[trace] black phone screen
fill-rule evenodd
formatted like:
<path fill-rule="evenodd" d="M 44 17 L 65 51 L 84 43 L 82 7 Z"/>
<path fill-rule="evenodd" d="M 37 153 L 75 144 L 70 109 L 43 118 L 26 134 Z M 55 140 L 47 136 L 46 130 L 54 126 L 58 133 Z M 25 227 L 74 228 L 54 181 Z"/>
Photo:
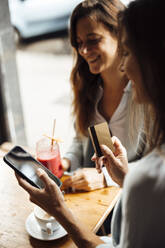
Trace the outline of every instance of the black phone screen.
<path fill-rule="evenodd" d="M 20 147 L 18 146 L 16 146 L 4 156 L 4 161 L 10 166 L 17 172 L 19 172 L 19 175 L 26 179 L 30 183 L 34 186 L 39 187 L 37 188 L 42 188 L 45 186 L 44 185 L 41 179 L 37 176 L 36 171 L 39 168 L 43 169 L 48 175 L 51 179 L 55 181 L 58 186 L 60 187 L 62 183 L 61 182 L 59 178 L 58 178 L 53 174 L 44 166 L 39 162 L 33 158 L 30 154 Z"/>

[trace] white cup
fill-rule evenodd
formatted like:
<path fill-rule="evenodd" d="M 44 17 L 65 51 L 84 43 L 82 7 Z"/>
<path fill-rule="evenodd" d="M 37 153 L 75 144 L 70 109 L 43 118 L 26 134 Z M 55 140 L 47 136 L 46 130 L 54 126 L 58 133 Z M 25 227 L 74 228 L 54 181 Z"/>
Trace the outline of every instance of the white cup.
<path fill-rule="evenodd" d="M 36 220 L 40 227 L 42 232 L 45 234 L 49 235 L 53 235 L 54 233 L 60 226 L 56 219 L 52 216 L 51 216 L 46 212 L 39 207 L 37 206 L 35 206 L 34 211 L 34 215 L 36 219 Z"/>

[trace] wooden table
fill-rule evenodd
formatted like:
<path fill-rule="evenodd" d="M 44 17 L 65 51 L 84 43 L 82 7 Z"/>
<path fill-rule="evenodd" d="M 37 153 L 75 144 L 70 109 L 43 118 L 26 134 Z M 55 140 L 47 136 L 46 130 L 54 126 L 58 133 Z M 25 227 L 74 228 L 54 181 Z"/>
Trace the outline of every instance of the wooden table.
<path fill-rule="evenodd" d="M 10 168 L 3 162 L 2 157 L 7 150 L 2 145 L 0 148 L 0 196 L 1 200 L 0 211 L 0 247 L 7 248 L 65 248 L 69 248 L 76 247 L 75 245 L 68 235 L 60 239 L 52 241 L 41 241 L 33 238 L 29 236 L 25 228 L 25 221 L 29 214 L 33 211 L 34 205 L 29 201 L 29 197 L 27 193 L 19 186 L 17 182 L 12 169 Z M 97 190 L 90 192 L 82 193 L 66 194 L 65 197 L 66 202 L 69 208 L 71 208 L 74 213 L 80 221 L 90 228 L 93 232 L 97 232 L 107 216 L 110 212 L 114 206 L 120 194 L 120 189 L 115 187 L 110 187 L 99 190 Z"/>

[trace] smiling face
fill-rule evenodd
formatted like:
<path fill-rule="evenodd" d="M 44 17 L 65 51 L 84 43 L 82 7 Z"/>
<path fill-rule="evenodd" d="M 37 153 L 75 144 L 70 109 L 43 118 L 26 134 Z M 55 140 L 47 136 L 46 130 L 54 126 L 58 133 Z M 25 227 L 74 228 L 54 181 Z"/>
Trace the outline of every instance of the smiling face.
<path fill-rule="evenodd" d="M 140 67 L 136 58 L 136 57 L 130 47 L 126 30 L 123 27 L 121 41 L 122 52 L 122 56 L 121 65 L 120 67 L 121 71 L 125 72 L 128 78 L 131 80 L 133 89 L 133 99 L 140 103 L 144 103 L 148 102 L 148 98 L 144 88 L 143 85 L 142 75 L 141 72 Z"/>
<path fill-rule="evenodd" d="M 101 74 L 108 70 L 113 64 L 117 55 L 117 46 L 118 48 L 117 38 L 112 35 L 108 29 L 101 23 L 99 23 L 87 17 L 83 18 L 81 18 L 78 22 L 76 28 L 76 38 L 77 42 L 78 52 L 88 64 L 90 72 L 94 74 Z"/>

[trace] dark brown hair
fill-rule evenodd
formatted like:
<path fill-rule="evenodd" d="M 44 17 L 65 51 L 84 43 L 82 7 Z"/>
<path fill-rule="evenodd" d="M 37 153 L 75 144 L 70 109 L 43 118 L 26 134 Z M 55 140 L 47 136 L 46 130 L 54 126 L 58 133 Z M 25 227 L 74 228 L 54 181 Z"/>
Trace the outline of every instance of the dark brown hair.
<path fill-rule="evenodd" d="M 96 102 L 97 90 L 99 85 L 98 80 L 99 75 L 95 75 L 90 72 L 87 62 L 82 58 L 78 52 L 78 49 L 76 37 L 76 27 L 77 23 L 81 18 L 88 17 L 93 18 L 95 21 L 103 23 L 108 30 L 117 37 L 118 31 L 118 23 L 117 18 L 119 11 L 124 10 L 124 5 L 118 0 L 85 0 L 76 7 L 73 12 L 71 17 L 70 26 L 70 38 L 71 44 L 74 50 L 75 58 L 75 64 L 72 70 L 71 77 L 71 83 L 73 91 L 73 113 L 76 118 L 76 128 L 81 135 L 87 135 L 87 128 L 90 124 L 93 117 L 95 102 Z"/>
<path fill-rule="evenodd" d="M 150 140 L 151 148 L 156 146 L 160 146 L 165 140 L 165 32 L 164 28 L 161 28 L 164 22 L 164 18 L 165 8 L 164 0 L 137 0 L 130 3 L 127 9 L 119 14 L 119 20 L 121 28 L 125 28 L 128 38 L 128 43 L 131 50 L 136 57 L 139 64 L 143 82 L 142 81 L 145 94 L 149 98 L 151 103 L 147 108 L 150 113 L 147 113 L 152 115 L 152 118 L 146 118 L 145 122 L 146 126 L 146 131 Z"/>

